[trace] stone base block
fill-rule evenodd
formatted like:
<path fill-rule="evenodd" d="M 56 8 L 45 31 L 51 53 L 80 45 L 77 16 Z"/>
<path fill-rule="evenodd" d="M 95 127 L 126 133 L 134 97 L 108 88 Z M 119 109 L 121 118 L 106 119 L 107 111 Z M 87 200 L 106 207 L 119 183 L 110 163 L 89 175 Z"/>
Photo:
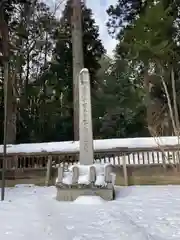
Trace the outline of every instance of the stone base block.
<path fill-rule="evenodd" d="M 99 196 L 103 199 L 107 201 L 110 201 L 114 199 L 115 195 L 115 193 L 114 188 L 90 188 L 92 189 L 86 188 L 63 188 L 56 186 L 57 190 L 56 200 L 61 201 L 72 201 L 76 200 L 79 196 L 87 195 L 92 196 L 97 195 L 95 196 Z"/>

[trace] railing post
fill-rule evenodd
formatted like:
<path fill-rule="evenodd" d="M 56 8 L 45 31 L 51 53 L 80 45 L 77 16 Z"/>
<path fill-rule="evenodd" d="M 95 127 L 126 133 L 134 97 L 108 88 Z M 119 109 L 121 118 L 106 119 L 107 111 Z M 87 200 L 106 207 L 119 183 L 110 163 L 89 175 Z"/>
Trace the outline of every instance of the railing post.
<path fill-rule="evenodd" d="M 48 186 L 49 186 L 51 178 L 52 170 L 52 156 L 48 156 L 47 168 L 46 175 L 45 185 Z"/>
<path fill-rule="evenodd" d="M 124 181 L 124 185 L 127 186 L 128 186 L 128 180 L 127 169 L 126 160 L 126 156 L 124 153 L 123 158 L 123 169 Z"/>

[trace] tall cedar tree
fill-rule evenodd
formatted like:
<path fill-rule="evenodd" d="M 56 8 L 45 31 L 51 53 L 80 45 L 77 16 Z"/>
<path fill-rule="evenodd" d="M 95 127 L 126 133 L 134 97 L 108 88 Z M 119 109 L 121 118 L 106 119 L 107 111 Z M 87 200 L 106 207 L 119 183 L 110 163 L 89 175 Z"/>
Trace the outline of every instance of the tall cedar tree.
<path fill-rule="evenodd" d="M 72 138 L 73 128 L 72 124 L 73 104 L 73 74 L 72 53 L 71 30 L 71 22 L 72 10 L 71 1 L 68 1 L 63 12 L 63 15 L 61 19 L 61 24 L 59 30 L 55 36 L 56 43 L 51 64 L 49 75 L 49 80 L 48 84 L 53 86 L 57 95 L 57 99 L 61 94 L 63 103 L 67 105 L 66 112 L 67 117 L 66 121 L 68 125 L 68 131 L 63 134 Z M 92 95 L 94 98 L 96 94 L 95 91 L 98 82 L 97 73 L 101 66 L 99 61 L 104 53 L 105 55 L 105 50 L 99 37 L 99 28 L 95 23 L 91 9 L 88 9 L 84 3 L 82 3 L 82 18 L 83 40 L 84 66 L 90 70 L 90 76 L 92 91 Z M 66 129 L 66 127 L 63 128 Z"/>

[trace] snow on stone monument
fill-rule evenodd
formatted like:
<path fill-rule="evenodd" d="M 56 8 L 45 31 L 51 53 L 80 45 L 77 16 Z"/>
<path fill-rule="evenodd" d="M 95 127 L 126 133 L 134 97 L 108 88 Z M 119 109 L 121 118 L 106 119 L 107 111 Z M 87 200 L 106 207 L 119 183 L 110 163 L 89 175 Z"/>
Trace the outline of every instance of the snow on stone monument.
<path fill-rule="evenodd" d="M 58 172 L 58 176 L 56 184 L 57 192 L 56 199 L 59 201 L 71 201 L 76 200 L 79 196 L 86 195 L 95 195 L 99 196 L 105 200 L 113 200 L 114 196 L 114 185 L 115 177 L 112 173 L 112 166 L 105 164 L 94 164 L 93 138 L 92 125 L 91 101 L 90 86 L 90 80 L 89 73 L 88 69 L 83 68 L 79 75 L 79 117 L 80 147 L 79 160 L 80 164 L 77 164 L 69 167 L 68 171 L 64 171 L 63 167 L 59 167 Z"/>

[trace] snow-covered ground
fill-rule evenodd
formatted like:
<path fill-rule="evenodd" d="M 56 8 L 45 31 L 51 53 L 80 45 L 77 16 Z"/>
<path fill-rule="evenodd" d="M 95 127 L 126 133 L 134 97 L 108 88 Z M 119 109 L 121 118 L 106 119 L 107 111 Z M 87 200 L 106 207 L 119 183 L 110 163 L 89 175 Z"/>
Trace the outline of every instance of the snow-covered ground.
<path fill-rule="evenodd" d="M 135 186 L 123 188 L 118 187 L 116 190 L 117 194 L 116 200 L 111 202 L 105 202 L 96 197 L 82 197 L 72 203 L 62 202 L 58 202 L 54 199 L 56 192 L 55 187 L 34 187 L 21 186 L 14 188 L 10 188 L 6 190 L 6 201 L 0 203 L 0 239 L 5 240 L 59 240 L 151 240 L 180 240 L 180 186 Z"/>

